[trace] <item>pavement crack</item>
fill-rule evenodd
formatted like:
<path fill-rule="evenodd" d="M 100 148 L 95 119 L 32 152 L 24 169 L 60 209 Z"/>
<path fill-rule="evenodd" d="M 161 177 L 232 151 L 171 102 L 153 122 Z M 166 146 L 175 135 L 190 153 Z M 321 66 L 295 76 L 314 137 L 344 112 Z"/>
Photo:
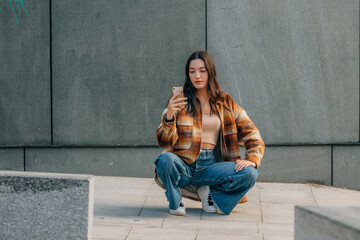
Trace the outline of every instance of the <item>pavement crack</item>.
<path fill-rule="evenodd" d="M 127 240 L 128 236 L 129 236 L 131 231 L 132 231 L 133 227 L 132 225 L 126 237 L 125 236 L 125 240 Z"/>
<path fill-rule="evenodd" d="M 140 210 L 138 216 L 140 216 L 146 202 L 149 196 L 154 185 L 154 182 L 150 189 L 146 197 Z"/>
<path fill-rule="evenodd" d="M 318 205 L 315 195 L 313 191 L 313 189 L 311 185 L 309 185 L 310 189 L 316 204 L 318 207 Z"/>
<path fill-rule="evenodd" d="M 196 240 L 199 232 L 199 228 L 198 228 L 196 233 L 195 240 Z"/>
<path fill-rule="evenodd" d="M 261 219 L 262 224 L 264 222 L 263 219 L 263 215 L 262 204 L 260 192 L 260 188 L 258 191 L 259 202 L 260 204 Z"/>

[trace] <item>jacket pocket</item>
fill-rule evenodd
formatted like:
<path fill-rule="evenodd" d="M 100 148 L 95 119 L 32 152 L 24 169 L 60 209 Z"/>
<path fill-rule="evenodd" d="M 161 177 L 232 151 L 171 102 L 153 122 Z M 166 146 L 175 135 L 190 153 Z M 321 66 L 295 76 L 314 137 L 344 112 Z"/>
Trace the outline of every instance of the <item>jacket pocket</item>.
<path fill-rule="evenodd" d="M 224 134 L 226 136 L 232 134 L 236 134 L 236 136 L 238 132 L 236 128 L 227 128 L 229 129 L 225 129 Z"/>
<path fill-rule="evenodd" d="M 224 129 L 224 136 L 230 135 L 232 134 L 236 134 L 236 136 L 238 132 L 237 130 L 237 126 L 234 117 L 233 113 L 231 112 L 226 111 L 225 113 L 224 111 L 224 121 L 223 125 Z"/>
<path fill-rule="evenodd" d="M 175 143 L 173 147 L 176 149 L 188 149 L 191 147 L 193 138 L 193 119 L 191 118 L 187 118 L 183 117 L 182 119 L 181 117 L 177 120 L 176 125 L 177 123 L 178 139 L 176 143 Z"/>
<path fill-rule="evenodd" d="M 239 148 L 238 141 L 238 132 L 235 124 L 233 124 L 229 126 L 224 128 L 224 136 L 225 144 L 228 155 L 229 158 L 234 157 L 234 153 L 236 156 Z"/>

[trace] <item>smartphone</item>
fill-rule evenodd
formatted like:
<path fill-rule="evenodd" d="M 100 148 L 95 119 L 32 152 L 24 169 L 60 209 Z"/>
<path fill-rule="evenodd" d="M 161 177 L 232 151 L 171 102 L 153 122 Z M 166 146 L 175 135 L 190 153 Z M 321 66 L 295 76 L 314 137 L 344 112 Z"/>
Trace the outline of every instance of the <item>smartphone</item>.
<path fill-rule="evenodd" d="M 179 92 L 181 92 L 180 96 L 179 94 L 177 98 L 182 98 L 184 97 L 183 88 L 184 87 L 173 87 L 172 90 L 173 95 L 174 95 Z M 185 106 L 180 106 L 181 110 L 182 109 L 186 106 L 184 105 Z"/>

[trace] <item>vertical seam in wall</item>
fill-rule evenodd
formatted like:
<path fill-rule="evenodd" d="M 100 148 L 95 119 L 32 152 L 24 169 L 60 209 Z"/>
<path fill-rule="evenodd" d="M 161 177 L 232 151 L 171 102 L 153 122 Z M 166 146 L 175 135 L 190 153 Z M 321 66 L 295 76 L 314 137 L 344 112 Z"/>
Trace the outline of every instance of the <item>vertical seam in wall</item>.
<path fill-rule="evenodd" d="M 207 0 L 205 0 L 205 50 L 208 51 L 207 36 Z"/>
<path fill-rule="evenodd" d="M 53 114 L 52 93 L 53 95 L 52 86 L 52 18 L 51 3 L 52 1 L 50 0 L 49 3 L 49 34 L 49 47 L 50 73 L 50 109 L 51 127 L 51 145 L 53 145 Z"/>
<path fill-rule="evenodd" d="M 333 157 L 334 153 L 333 149 L 334 145 L 331 145 L 331 186 L 333 186 L 333 172 L 334 174 L 333 169 Z"/>
<path fill-rule="evenodd" d="M 360 11 L 360 0 L 359 3 L 359 12 L 358 10 L 359 17 L 358 21 L 359 25 L 359 34 L 358 38 L 359 37 L 358 41 L 359 45 L 358 47 L 359 47 L 358 65 L 359 73 L 358 71 L 359 77 L 359 117 L 358 115 L 359 119 L 358 125 L 359 129 L 359 137 L 358 141 L 360 142 L 360 13 L 359 15 Z"/>
<path fill-rule="evenodd" d="M 24 171 L 26 171 L 26 159 L 25 152 L 25 148 L 23 148 L 23 159 Z"/>

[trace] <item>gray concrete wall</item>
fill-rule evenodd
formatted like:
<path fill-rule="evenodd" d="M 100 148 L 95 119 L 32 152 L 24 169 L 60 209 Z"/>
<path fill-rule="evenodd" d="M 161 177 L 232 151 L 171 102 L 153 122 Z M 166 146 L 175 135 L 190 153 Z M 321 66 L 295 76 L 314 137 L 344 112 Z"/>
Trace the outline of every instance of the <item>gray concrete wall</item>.
<path fill-rule="evenodd" d="M 96 0 L 87 2 L 67 0 L 52 1 L 53 18 L 53 98 L 54 144 L 138 145 L 157 145 L 154 133 L 167 100 L 171 95 L 171 87 L 175 85 L 183 85 L 185 64 L 188 56 L 195 49 L 205 49 L 205 2 L 200 0 L 172 1 L 110 1 L 100 2 Z"/>
<path fill-rule="evenodd" d="M 0 13 L 0 146 L 15 145 L 47 145 L 51 143 L 50 79 L 49 36 L 49 2 L 43 1 L 25 1 L 24 8 L 17 8 L 14 1 L 9 1 L 13 4 L 10 5 L 8 1 L 0 1 L 0 7 L 2 11 Z M 11 7 L 15 8 L 13 13 Z"/>
<path fill-rule="evenodd" d="M 334 186 L 339 187 L 346 187 L 352 189 L 360 190 L 360 186 L 359 182 L 360 178 L 360 157 L 359 159 L 360 153 L 360 146 L 334 146 L 333 158 L 334 180 Z"/>
<path fill-rule="evenodd" d="M 24 150 L 20 148 L 0 148 L 0 168 L 1 170 L 24 171 Z"/>
<path fill-rule="evenodd" d="M 332 174 L 331 171 L 332 167 L 331 160 L 331 146 L 270 146 L 266 148 L 266 154 L 262 160 L 259 169 L 259 176 L 258 181 L 283 182 L 300 183 L 307 183 L 309 182 L 327 185 L 331 185 Z"/>
<path fill-rule="evenodd" d="M 261 131 L 265 142 L 277 144 L 290 143 L 324 143 L 359 142 L 359 1 L 317 0 L 294 1 L 290 0 L 240 1 L 236 0 L 225 1 L 208 0 L 208 50 L 215 59 L 222 85 L 247 111 Z"/>
<path fill-rule="evenodd" d="M 74 173 L 100 175 L 116 176 L 153 177 L 155 167 L 154 162 L 157 156 L 161 153 L 162 149 L 158 147 L 140 148 L 107 148 L 103 147 L 81 148 L 67 148 L 34 148 L 26 149 L 26 154 L 27 158 L 25 167 L 27 171 L 54 172 Z"/>
<path fill-rule="evenodd" d="M 188 56 L 195 50 L 206 49 L 214 58 L 221 84 L 248 113 L 260 130 L 267 146 L 260 170 L 259 181 L 312 182 L 358 189 L 358 160 L 356 156 L 359 140 L 359 0 L 324 0 L 312 1 L 272 0 L 260 1 L 218 0 L 175 1 L 155 0 L 150 3 L 144 0 L 130 1 L 88 1 L 52 0 L 46 3 L 24 1 L 20 14 L 15 15 L 8 1 L 0 2 L 0 58 L 0 169 L 41 171 L 149 177 L 153 175 L 153 161 L 161 151 L 157 146 L 155 134 L 161 113 L 171 94 L 171 86 L 183 86 L 185 64 Z"/>

